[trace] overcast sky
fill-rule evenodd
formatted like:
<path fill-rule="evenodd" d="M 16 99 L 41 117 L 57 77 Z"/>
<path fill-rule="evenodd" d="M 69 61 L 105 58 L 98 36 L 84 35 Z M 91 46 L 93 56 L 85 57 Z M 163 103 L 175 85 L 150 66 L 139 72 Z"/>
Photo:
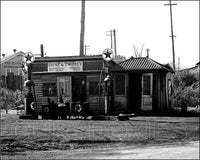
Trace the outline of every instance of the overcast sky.
<path fill-rule="evenodd" d="M 135 55 L 133 45 L 140 51 L 144 43 L 143 56 L 146 56 L 146 48 L 150 48 L 150 58 L 162 63 L 168 63 L 172 62 L 172 47 L 171 42 L 170 17 L 169 6 L 163 6 L 169 1 L 86 1 L 85 34 L 85 44 L 90 46 L 86 54 L 93 55 L 102 54 L 104 49 L 110 47 L 110 38 L 107 32 L 111 29 L 116 29 L 116 33 L 117 53 L 128 58 Z M 81 1 L 1 1 L 1 53 L 8 55 L 12 54 L 14 48 L 18 51 L 31 52 L 35 54 L 40 54 L 40 44 L 44 44 L 44 52 L 49 56 L 64 56 L 79 55 L 80 29 L 81 5 Z M 175 47 L 176 61 L 177 63 L 180 56 L 180 65 L 183 67 L 193 67 L 199 60 L 199 1 L 171 1 L 178 4 L 173 7 L 173 20 L 175 40 Z"/>

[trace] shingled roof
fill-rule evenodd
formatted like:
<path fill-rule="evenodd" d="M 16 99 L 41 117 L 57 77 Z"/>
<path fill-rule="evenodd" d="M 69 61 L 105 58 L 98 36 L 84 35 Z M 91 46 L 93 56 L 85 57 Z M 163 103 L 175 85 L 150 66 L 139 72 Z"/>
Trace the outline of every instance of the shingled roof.
<path fill-rule="evenodd" d="M 111 70 L 114 71 L 139 71 L 137 70 L 141 71 L 142 69 L 142 71 L 151 70 L 165 70 L 171 72 L 173 72 L 173 69 L 167 66 L 161 64 L 153 60 L 148 57 L 136 57 L 138 58 L 131 57 L 130 59 L 123 61 L 120 63 L 115 65 Z"/>

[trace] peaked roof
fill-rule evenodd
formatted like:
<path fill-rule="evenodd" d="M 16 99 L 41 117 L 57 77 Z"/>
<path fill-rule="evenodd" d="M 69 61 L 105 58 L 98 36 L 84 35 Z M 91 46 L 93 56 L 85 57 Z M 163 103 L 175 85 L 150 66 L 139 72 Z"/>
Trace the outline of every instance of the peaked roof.
<path fill-rule="evenodd" d="M 8 61 L 20 55 L 24 55 L 24 52 L 20 51 L 11 55 L 7 56 L 6 57 L 1 59 L 1 63 L 7 62 Z"/>
<path fill-rule="evenodd" d="M 170 72 L 174 72 L 172 68 L 168 66 L 163 65 L 153 60 L 148 57 L 140 57 L 136 58 L 132 57 L 131 58 L 120 63 L 114 66 L 111 70 L 114 71 L 120 71 L 127 70 L 125 71 L 147 70 L 166 70 Z"/>

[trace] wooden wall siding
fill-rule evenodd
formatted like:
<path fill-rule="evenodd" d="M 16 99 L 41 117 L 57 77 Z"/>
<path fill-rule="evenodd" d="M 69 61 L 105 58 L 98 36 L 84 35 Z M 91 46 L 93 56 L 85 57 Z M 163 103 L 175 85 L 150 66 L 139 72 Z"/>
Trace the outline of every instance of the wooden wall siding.
<path fill-rule="evenodd" d="M 153 112 L 157 112 L 159 108 L 159 100 L 160 102 L 159 98 L 160 100 L 158 92 L 159 90 L 159 77 L 158 73 L 154 73 L 153 76 L 153 98 L 152 96 L 153 100 L 152 98 L 152 104 Z"/>
<path fill-rule="evenodd" d="M 18 69 L 22 67 L 23 57 L 22 55 L 17 55 L 19 56 L 14 57 L 11 59 L 4 62 L 2 62 L 1 66 L 0 70 L 1 68 L 1 74 L 4 75 L 5 75 L 5 69 L 7 68 L 11 68 L 11 72 L 15 73 L 14 74 L 14 75 L 18 75 Z"/>
<path fill-rule="evenodd" d="M 125 96 L 116 96 L 115 94 L 114 105 L 114 114 L 117 114 L 127 112 L 127 97 Z"/>
<path fill-rule="evenodd" d="M 42 105 L 46 105 L 47 103 L 47 98 L 48 98 L 47 96 L 43 96 L 43 90 L 42 92 L 43 86 L 44 81 L 46 83 L 57 83 L 57 79 L 56 79 L 55 75 L 42 75 L 42 78 L 41 75 L 34 75 L 33 80 L 35 84 L 35 88 L 34 86 L 35 89 L 36 99 L 38 106 L 38 112 L 41 112 L 42 110 Z M 52 100 L 51 101 L 53 100 L 56 104 L 58 100 L 58 97 L 48 97 Z"/>
<path fill-rule="evenodd" d="M 116 92 L 116 87 L 117 87 L 114 80 L 114 84 L 114 114 L 118 114 L 123 112 L 127 112 L 128 108 L 128 96 L 126 96 L 130 94 L 128 94 L 129 90 L 129 85 L 128 74 L 125 74 L 119 73 L 116 75 L 125 75 L 125 95 L 117 95 L 115 94 Z M 116 78 L 114 75 L 114 79 Z"/>
<path fill-rule="evenodd" d="M 158 112 L 162 112 L 166 110 L 167 110 L 168 106 L 167 105 L 167 96 L 166 89 L 167 91 L 166 84 L 167 86 L 166 81 L 166 73 L 164 72 L 160 72 L 158 73 L 154 73 L 153 84 L 153 109 L 154 111 L 160 113 Z"/>
<path fill-rule="evenodd" d="M 89 93 L 89 82 L 99 82 L 100 78 L 100 74 L 95 74 L 97 75 L 93 75 L 87 76 L 87 100 L 90 104 L 90 110 L 92 114 L 103 114 L 105 111 L 105 99 L 104 94 L 99 97 L 100 96 L 90 96 Z M 41 106 L 47 104 L 47 96 L 43 96 L 43 94 L 42 87 L 44 82 L 47 83 L 57 83 L 57 75 L 53 74 L 46 75 L 42 75 L 38 74 L 39 75 L 33 75 L 33 79 L 35 84 L 35 87 L 36 99 L 38 103 L 38 111 L 41 112 Z M 55 103 L 58 103 L 58 97 L 48 97 L 52 100 L 50 101 L 54 100 Z M 102 73 L 101 81 L 104 87 L 104 81 L 103 81 L 105 76 Z"/>
<path fill-rule="evenodd" d="M 100 75 L 101 74 L 96 74 L 94 75 L 88 75 L 87 78 L 87 100 L 90 104 L 90 109 L 91 113 L 96 113 L 94 114 L 100 113 L 100 114 L 105 112 L 105 103 L 104 99 L 105 101 L 104 92 L 102 95 L 98 96 L 99 95 L 93 96 L 89 95 L 89 82 L 96 82 L 99 83 L 100 81 L 103 86 L 103 91 L 104 89 L 104 76 L 105 78 L 104 74 Z"/>

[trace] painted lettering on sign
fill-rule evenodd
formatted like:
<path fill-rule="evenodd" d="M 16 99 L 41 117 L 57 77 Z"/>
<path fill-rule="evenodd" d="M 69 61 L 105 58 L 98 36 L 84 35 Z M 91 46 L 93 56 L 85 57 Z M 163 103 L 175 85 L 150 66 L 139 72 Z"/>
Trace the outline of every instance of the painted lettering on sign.
<path fill-rule="evenodd" d="M 76 72 L 83 71 L 83 62 L 78 61 L 75 61 L 71 62 L 49 62 L 48 65 L 48 72 Z"/>
<path fill-rule="evenodd" d="M 8 61 L 9 62 L 4 62 L 4 67 L 14 68 L 17 67 L 21 67 L 22 66 L 22 62 L 18 62 Z"/>

